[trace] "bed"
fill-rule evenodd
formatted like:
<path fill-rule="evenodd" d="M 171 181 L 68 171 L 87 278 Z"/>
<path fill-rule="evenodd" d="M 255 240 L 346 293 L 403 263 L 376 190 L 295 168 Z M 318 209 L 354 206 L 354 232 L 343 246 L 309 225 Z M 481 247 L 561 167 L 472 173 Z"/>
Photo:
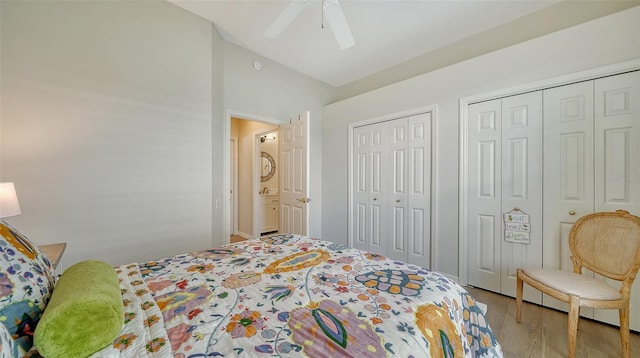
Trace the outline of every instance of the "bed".
<path fill-rule="evenodd" d="M 190 358 L 203 357 L 386 357 L 502 357 L 502 351 L 485 318 L 485 308 L 455 282 L 436 272 L 330 242 L 296 235 L 275 235 L 268 237 L 180 255 L 146 263 L 133 263 L 115 268 L 119 280 L 124 307 L 124 324 L 111 344 L 95 353 L 93 357 L 170 357 Z M 36 346 L 30 353 L 31 357 L 38 357 Z"/>

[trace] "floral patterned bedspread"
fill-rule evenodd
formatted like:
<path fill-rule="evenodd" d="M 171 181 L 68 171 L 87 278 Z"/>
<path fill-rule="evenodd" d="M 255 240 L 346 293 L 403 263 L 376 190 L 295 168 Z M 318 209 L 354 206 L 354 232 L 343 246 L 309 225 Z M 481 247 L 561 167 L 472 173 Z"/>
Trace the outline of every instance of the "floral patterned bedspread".
<path fill-rule="evenodd" d="M 165 357 L 173 355 L 182 358 L 209 357 L 386 357 L 502 357 L 502 351 L 485 319 L 483 310 L 467 292 L 457 284 L 438 273 L 326 241 L 294 235 L 278 235 L 270 237 L 182 255 L 148 263 L 124 265 L 116 269 L 120 278 L 125 306 L 125 324 L 120 335 L 112 345 L 95 354 L 94 357 Z"/>

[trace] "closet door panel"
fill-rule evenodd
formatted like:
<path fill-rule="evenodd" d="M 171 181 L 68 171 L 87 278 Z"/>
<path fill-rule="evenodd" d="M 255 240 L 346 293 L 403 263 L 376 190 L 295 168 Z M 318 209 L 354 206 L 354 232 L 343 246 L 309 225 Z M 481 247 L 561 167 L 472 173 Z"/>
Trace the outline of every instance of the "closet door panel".
<path fill-rule="evenodd" d="M 391 212 L 388 228 L 388 235 L 387 256 L 394 259 L 406 261 L 407 255 L 407 231 L 408 219 L 407 196 L 407 173 L 408 141 L 407 118 L 393 120 L 388 122 L 388 139 L 389 143 L 388 148 L 390 162 L 388 174 L 390 188 L 387 202 L 386 204 Z"/>
<path fill-rule="evenodd" d="M 516 291 L 516 269 L 520 267 L 540 267 L 542 263 L 542 106 L 542 91 L 502 98 L 502 197 L 501 204 L 503 213 L 519 210 L 529 216 L 529 243 L 514 243 L 502 239 L 505 228 L 501 226 L 501 293 L 515 297 Z M 527 301 L 541 303 L 541 294 L 527 286 L 524 293 L 524 297 Z"/>
<path fill-rule="evenodd" d="M 613 211 L 617 209 L 624 209 L 637 214 L 640 208 L 639 202 L 640 176 L 640 147 L 638 143 L 640 138 L 640 115 L 638 95 L 638 88 L 640 81 L 640 71 L 595 80 L 595 120 L 596 176 L 595 207 L 596 211 Z"/>
<path fill-rule="evenodd" d="M 405 244 L 406 233 L 407 213 L 405 208 L 401 206 L 393 206 L 390 208 L 391 214 L 389 225 L 389 230 L 387 254 L 388 257 L 398 260 L 405 260 L 406 254 L 406 242 Z"/>
<path fill-rule="evenodd" d="M 631 177 L 632 166 L 631 159 L 632 156 L 631 149 L 632 128 L 618 128 L 605 130 L 603 134 L 604 150 L 602 161 L 603 161 L 604 173 L 602 177 L 601 203 L 605 206 L 616 206 L 632 204 L 633 200 L 632 195 L 632 186 L 629 180 L 625 179 Z"/>
<path fill-rule="evenodd" d="M 431 199 L 432 135 L 431 131 L 432 125 L 431 113 L 426 113 L 409 117 L 407 125 L 409 139 L 407 148 L 408 152 L 407 198 L 408 218 L 408 226 L 407 235 L 408 253 L 407 262 L 428 268 L 431 264 Z"/>
<path fill-rule="evenodd" d="M 382 244 L 386 242 L 387 218 L 386 197 L 387 193 L 386 184 L 387 180 L 384 175 L 387 163 L 387 148 L 386 127 L 385 123 L 354 128 L 353 137 L 353 210 L 352 215 L 354 222 L 352 226 L 353 245 L 357 248 L 374 252 L 379 252 L 386 249 L 386 245 Z"/>
<path fill-rule="evenodd" d="M 593 109 L 593 82 L 589 81 L 544 90 L 544 158 L 544 228 L 543 267 L 573 271 L 573 265 L 571 261 L 568 239 L 571 227 L 578 218 L 593 211 L 594 190 Z M 567 312 L 569 305 L 544 294 L 543 305 Z M 582 308 L 581 316 L 592 317 L 594 310 Z"/>
<path fill-rule="evenodd" d="M 502 142 L 501 135 L 501 113 L 502 109 L 500 99 L 476 104 L 469 105 L 468 122 L 468 144 L 469 148 L 468 185 L 468 281 L 471 285 L 500 293 L 501 240 L 502 236 L 501 192 L 500 188 L 502 184 L 501 167 L 502 163 L 500 159 Z"/>
<path fill-rule="evenodd" d="M 568 232 L 566 228 L 571 227 L 578 218 L 593 211 L 594 184 L 593 117 L 593 82 L 585 82 L 544 90 L 544 175 L 545 229 L 544 268 L 560 268 L 572 270 L 572 265 L 568 255 L 561 255 L 562 248 L 568 247 Z"/>
<path fill-rule="evenodd" d="M 635 215 L 640 215 L 640 74 L 639 70 L 631 73 L 622 74 L 595 80 L 595 162 L 596 170 L 595 211 L 613 211 L 619 209 L 624 209 Z M 640 331 L 640 285 L 637 278 L 632 288 L 630 308 L 630 329 Z M 594 310 L 594 319 L 619 326 L 619 319 L 617 310 Z M 619 283 L 604 278 L 596 274 L 596 277 L 618 288 Z"/>
<path fill-rule="evenodd" d="M 354 222 L 352 226 L 353 234 L 353 243 L 356 248 L 368 250 L 367 227 L 368 225 L 367 214 L 369 206 L 369 177 L 367 174 L 369 166 L 369 157 L 368 128 L 364 127 L 354 128 L 353 135 L 353 170 L 352 174 L 353 204 L 353 208 L 352 217 Z"/>
<path fill-rule="evenodd" d="M 386 123 L 371 125 L 369 129 L 370 157 L 370 166 L 371 170 L 368 173 L 370 181 L 369 205 L 368 218 L 369 224 L 367 228 L 368 250 L 372 252 L 382 252 L 386 251 L 387 223 L 388 210 L 387 205 L 388 187 L 387 183 L 388 179 L 386 174 L 388 169 L 388 149 L 387 128 Z"/>

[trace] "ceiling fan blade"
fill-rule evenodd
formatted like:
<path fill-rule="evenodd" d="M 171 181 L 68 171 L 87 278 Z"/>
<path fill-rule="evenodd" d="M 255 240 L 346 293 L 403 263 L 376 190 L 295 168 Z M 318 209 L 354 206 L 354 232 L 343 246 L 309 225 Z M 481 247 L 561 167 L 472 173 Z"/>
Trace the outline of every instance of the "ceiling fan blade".
<path fill-rule="evenodd" d="M 294 0 L 285 8 L 269 27 L 265 32 L 264 35 L 269 38 L 275 38 L 279 36 L 297 17 L 301 13 L 304 8 L 309 2 L 309 0 Z"/>
<path fill-rule="evenodd" d="M 330 26 L 339 45 L 342 50 L 349 48 L 355 45 L 355 41 L 353 37 L 350 29 L 339 3 L 337 0 L 324 0 L 323 6 L 326 18 Z"/>

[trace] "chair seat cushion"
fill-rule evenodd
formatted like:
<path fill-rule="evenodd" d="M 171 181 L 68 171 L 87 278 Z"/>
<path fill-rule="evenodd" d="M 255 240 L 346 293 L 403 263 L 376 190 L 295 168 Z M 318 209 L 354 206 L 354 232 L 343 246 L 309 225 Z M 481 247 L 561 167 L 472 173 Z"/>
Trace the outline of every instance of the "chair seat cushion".
<path fill-rule="evenodd" d="M 619 291 L 613 287 L 601 281 L 584 275 L 562 270 L 535 268 L 524 268 L 523 270 L 526 275 L 543 284 L 551 288 L 569 295 L 574 295 L 585 299 L 602 300 L 615 300 L 623 298 Z"/>

